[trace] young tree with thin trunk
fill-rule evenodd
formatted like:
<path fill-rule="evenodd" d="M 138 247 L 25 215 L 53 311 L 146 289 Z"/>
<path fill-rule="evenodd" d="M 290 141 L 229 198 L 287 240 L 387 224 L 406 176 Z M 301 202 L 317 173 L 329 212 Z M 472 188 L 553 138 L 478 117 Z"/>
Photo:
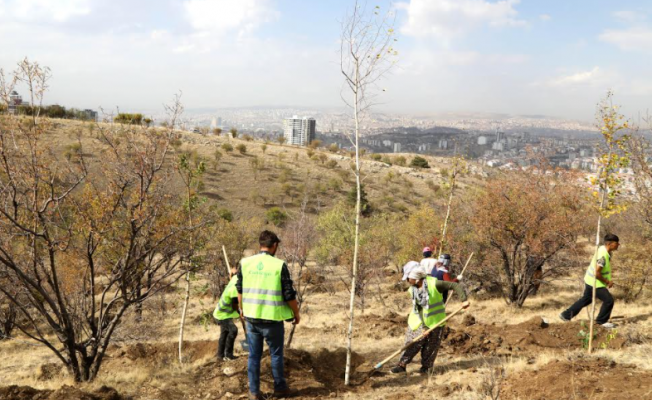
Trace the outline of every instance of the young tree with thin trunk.
<path fill-rule="evenodd" d="M 198 188 L 202 185 L 201 177 L 205 171 L 205 162 L 187 153 L 181 153 L 177 165 L 177 169 L 180 175 L 186 191 L 186 197 L 184 207 L 188 221 L 188 227 L 193 227 L 194 222 L 193 219 L 194 213 L 202 201 L 201 197 L 197 195 Z M 199 260 L 195 257 L 196 247 L 196 241 L 194 236 L 191 232 L 188 238 L 188 245 L 186 265 L 184 299 L 180 323 L 179 334 L 178 357 L 179 363 L 183 364 L 182 350 L 183 352 L 183 339 L 187 309 L 189 303 L 191 280 L 191 273 L 198 269 Z"/>
<path fill-rule="evenodd" d="M 388 12 L 382 17 L 379 5 L 375 7 L 372 13 L 356 1 L 351 11 L 342 24 L 340 54 L 341 58 L 340 67 L 345 82 L 342 98 L 346 105 L 352 110 L 354 126 L 353 132 L 347 135 L 355 150 L 355 165 L 354 170 L 357 197 L 355 223 L 355 234 L 352 269 L 351 294 L 349 312 L 349 326 L 347 332 L 347 358 L 345 376 L 345 384 L 349 385 L 350 377 L 352 342 L 354 323 L 354 308 L 359 246 L 361 207 L 361 188 L 360 149 L 359 142 L 361 121 L 372 106 L 376 98 L 379 82 L 394 64 L 397 53 L 393 46 L 395 41 L 394 24 L 394 13 Z"/>
<path fill-rule="evenodd" d="M 618 169 L 628 167 L 630 162 L 627 146 L 630 136 L 621 132 L 627 130 L 629 126 L 623 115 L 618 112 L 619 106 L 614 106 L 612 101 L 613 93 L 608 91 L 606 98 L 598 106 L 598 120 L 600 131 L 604 140 L 601 155 L 598 159 L 600 169 L 596 177 L 592 178 L 592 183 L 596 188 L 592 195 L 596 198 L 598 217 L 596 235 L 594 258 L 597 256 L 600 245 L 600 238 L 603 219 L 626 210 L 626 205 L 618 201 L 623 183 L 622 179 L 617 175 Z M 591 353 L 595 320 L 595 313 L 597 274 L 596 272 L 593 284 L 589 334 L 588 352 Z"/>
<path fill-rule="evenodd" d="M 453 170 L 449 177 L 448 181 L 448 185 L 450 190 L 449 197 L 447 205 L 447 210 L 442 229 L 441 238 L 438 255 L 441 256 L 444 249 L 448 224 L 450 217 L 452 204 L 456 187 L 458 175 L 462 173 L 466 173 L 468 167 L 464 159 L 460 156 L 455 156 L 453 159 Z"/>

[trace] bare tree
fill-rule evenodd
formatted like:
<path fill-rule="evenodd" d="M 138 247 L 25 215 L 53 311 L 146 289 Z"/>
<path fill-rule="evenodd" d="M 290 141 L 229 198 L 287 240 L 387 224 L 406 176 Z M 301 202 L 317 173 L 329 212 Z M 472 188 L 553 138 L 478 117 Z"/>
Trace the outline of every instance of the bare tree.
<path fill-rule="evenodd" d="M 0 292 L 19 310 L 16 326 L 23 334 L 49 348 L 66 367 L 75 381 L 90 381 L 97 376 L 109 344 L 126 311 L 177 281 L 182 274 L 180 264 L 184 258 L 185 238 L 190 230 L 185 222 L 178 202 L 165 191 L 170 172 L 166 161 L 172 130 L 163 134 L 135 126 L 125 127 L 98 125 L 98 138 L 92 140 L 94 149 L 102 154 L 101 162 L 87 161 L 82 148 L 78 157 L 69 161 L 60 157 L 42 138 L 53 130 L 48 118 L 33 119 L 33 124 L 24 124 L 19 117 L 1 116 L 0 121 L 0 274 L 7 279 L 0 280 Z M 43 96 L 41 83 L 29 86 L 34 104 L 40 104 Z M 19 71 L 20 79 L 33 79 L 24 75 L 39 70 L 32 66 Z M 36 76 L 34 80 L 44 82 L 44 78 Z"/>
<path fill-rule="evenodd" d="M 457 156 L 453 158 L 453 170 L 449 177 L 448 184 L 450 190 L 449 197 L 447 205 L 447 210 L 442 229 L 440 246 L 438 255 L 441 256 L 444 249 L 445 242 L 449 219 L 450 219 L 451 213 L 452 204 L 457 183 L 457 179 L 459 174 L 466 173 L 467 169 L 466 163 L 461 156 Z"/>
<path fill-rule="evenodd" d="M 291 220 L 286 224 L 285 230 L 283 236 L 284 243 L 281 249 L 281 255 L 286 261 L 294 279 L 295 288 L 297 293 L 297 299 L 300 312 L 306 300 L 307 290 L 314 279 L 309 273 L 307 266 L 309 254 L 316 241 L 317 236 L 314 221 L 310 219 L 307 212 L 308 202 L 308 196 L 305 195 L 298 215 L 291 216 Z M 293 325 L 288 337 L 286 347 L 290 348 L 297 325 Z"/>
<path fill-rule="evenodd" d="M 187 153 L 181 153 L 178 158 L 177 169 L 186 190 L 186 196 L 184 207 L 187 216 L 189 228 L 193 227 L 193 217 L 196 210 L 202 200 L 197 194 L 198 189 L 201 187 L 202 183 L 200 179 L 205 171 L 205 162 L 202 160 Z M 188 250 L 186 262 L 185 285 L 186 283 L 179 332 L 178 355 L 179 363 L 183 363 L 182 350 L 183 352 L 183 340 L 186 316 L 190 296 L 191 278 L 191 273 L 195 271 L 199 268 L 199 257 L 195 257 L 195 247 L 197 243 L 195 239 L 194 235 L 191 231 L 188 237 Z"/>
<path fill-rule="evenodd" d="M 372 14 L 356 0 L 353 8 L 342 24 L 340 54 L 341 58 L 340 67 L 345 83 L 342 94 L 342 98 L 345 103 L 353 112 L 354 130 L 348 136 L 355 150 L 355 166 L 354 170 L 357 197 L 356 206 L 355 233 L 351 287 L 349 325 L 347 333 L 347 358 L 345 376 L 345 384 L 349 385 L 350 377 L 352 342 L 354 323 L 354 307 L 359 245 L 361 209 L 361 185 L 360 152 L 359 141 L 361 120 L 373 105 L 377 94 L 378 84 L 384 74 L 388 72 L 394 64 L 394 58 L 397 54 L 393 47 L 394 39 L 394 16 L 389 12 L 380 17 L 380 7 L 376 6 Z"/>

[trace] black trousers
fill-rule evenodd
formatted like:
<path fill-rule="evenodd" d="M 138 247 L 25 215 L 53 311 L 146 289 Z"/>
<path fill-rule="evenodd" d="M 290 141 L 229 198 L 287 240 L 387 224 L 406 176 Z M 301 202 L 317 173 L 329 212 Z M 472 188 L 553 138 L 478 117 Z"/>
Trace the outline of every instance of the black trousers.
<path fill-rule="evenodd" d="M 596 297 L 603 302 L 596 320 L 596 324 L 603 324 L 609 321 L 614 304 L 614 299 L 607 288 L 596 288 Z M 592 302 L 592 295 L 593 287 L 585 283 L 585 289 L 582 297 L 578 300 L 569 308 L 562 313 L 562 316 L 570 320 L 571 319 L 579 314 L 583 308 L 591 304 Z"/>
<path fill-rule="evenodd" d="M 220 338 L 219 336 L 217 355 L 218 361 L 227 356 L 233 356 L 234 344 L 238 333 L 238 329 L 233 320 L 234 319 L 228 319 L 224 320 L 218 320 L 218 324 L 220 327 Z"/>

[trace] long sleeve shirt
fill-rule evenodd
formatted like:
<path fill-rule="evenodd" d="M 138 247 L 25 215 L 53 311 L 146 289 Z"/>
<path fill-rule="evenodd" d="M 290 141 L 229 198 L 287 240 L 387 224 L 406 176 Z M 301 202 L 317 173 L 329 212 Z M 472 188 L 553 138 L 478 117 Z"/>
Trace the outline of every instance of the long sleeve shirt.
<path fill-rule="evenodd" d="M 455 282 L 443 281 L 438 279 L 435 286 L 438 291 L 443 294 L 443 292 L 447 294 L 449 290 L 453 290 L 458 298 L 463 302 L 467 300 L 467 295 L 463 287 L 459 284 Z M 444 297 L 444 301 L 448 298 Z"/>
<path fill-rule="evenodd" d="M 294 288 L 290 273 L 286 263 L 284 262 L 281 272 L 281 285 L 282 295 L 285 302 L 291 301 L 296 299 L 296 292 Z M 236 284 L 236 288 L 237 292 L 241 295 L 243 290 L 242 284 L 243 280 L 242 269 L 241 263 L 239 263 L 238 268 L 237 275 L 238 279 Z M 264 323 L 273 322 L 275 321 L 270 321 L 250 318 L 246 318 L 249 322 L 256 323 Z M 268 254 L 270 254 L 266 252 L 260 252 Z"/>

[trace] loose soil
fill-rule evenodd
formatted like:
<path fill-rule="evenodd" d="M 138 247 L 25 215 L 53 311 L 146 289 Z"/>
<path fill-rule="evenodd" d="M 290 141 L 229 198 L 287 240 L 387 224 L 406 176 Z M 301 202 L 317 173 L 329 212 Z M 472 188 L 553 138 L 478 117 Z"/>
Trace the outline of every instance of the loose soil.
<path fill-rule="evenodd" d="M 50 390 L 39 390 L 25 386 L 12 386 L 0 388 L 0 399 L 3 400 L 125 400 L 132 399 L 129 397 L 120 396 L 113 388 L 103 387 L 96 391 L 92 392 L 86 392 L 70 386 L 65 385 L 59 389 L 54 391 Z"/>
<path fill-rule="evenodd" d="M 580 359 L 578 360 L 558 360 L 547 364 L 537 371 L 530 371 L 508 376 L 502 385 L 500 392 L 501 400 L 564 400 L 587 399 L 597 400 L 652 399 L 652 372 L 638 370 L 635 366 L 620 364 L 603 359 Z"/>
<path fill-rule="evenodd" d="M 513 325 L 488 325 L 475 323 L 472 317 L 466 316 L 461 325 L 453 325 L 444 342 L 444 351 L 451 351 L 458 355 L 463 354 L 508 355 L 515 354 L 534 353 L 546 349 L 568 350 L 582 348 L 579 332 L 583 330 L 588 331 L 588 328 L 583 328 L 580 322 L 574 322 L 559 324 L 546 324 L 539 316 L 522 323 Z M 610 340 L 607 335 L 614 332 L 596 326 L 597 336 L 594 340 L 595 345 L 611 349 L 622 349 L 628 345 L 628 340 L 622 335 L 617 334 Z"/>

